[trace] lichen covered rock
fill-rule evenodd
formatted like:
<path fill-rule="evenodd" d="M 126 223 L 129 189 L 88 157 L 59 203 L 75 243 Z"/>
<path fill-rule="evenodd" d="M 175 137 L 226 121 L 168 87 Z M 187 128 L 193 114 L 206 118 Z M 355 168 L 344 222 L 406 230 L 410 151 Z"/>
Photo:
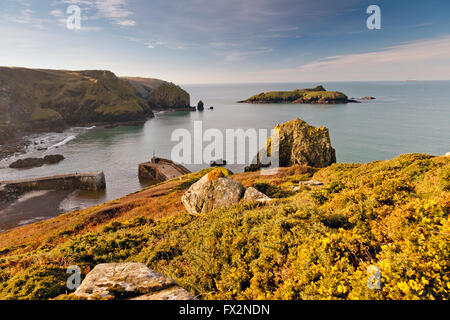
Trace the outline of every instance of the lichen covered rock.
<path fill-rule="evenodd" d="M 197 214 L 204 213 L 238 204 L 244 192 L 244 188 L 241 183 L 224 177 L 222 172 L 218 170 L 214 170 L 202 177 L 198 182 L 194 183 L 182 197 L 182 201 L 187 211 L 191 214 Z"/>
<path fill-rule="evenodd" d="M 279 141 L 279 167 L 288 167 L 297 164 L 320 168 L 328 166 L 336 162 L 336 155 L 335 150 L 331 145 L 329 130 L 324 127 L 317 128 L 298 118 L 289 122 L 276 126 L 274 135 L 268 139 L 264 148 L 259 153 L 257 162 L 261 163 L 260 159 L 264 159 L 264 153 L 271 157 L 272 142 L 278 133 Z"/>
<path fill-rule="evenodd" d="M 177 299 L 186 298 L 191 299 L 195 298 L 182 288 L 177 287 L 174 280 L 162 274 L 149 269 L 144 264 L 138 263 L 110 263 L 106 264 L 98 264 L 86 277 L 79 288 L 75 291 L 74 296 L 78 298 L 91 300 L 106 299 L 134 298 L 148 295 L 150 298 L 153 294 L 153 299 L 145 299 L 143 300 Z M 169 287 L 172 291 L 166 291 Z"/>
<path fill-rule="evenodd" d="M 131 300 L 141 300 L 139 301 L 148 300 L 197 300 L 195 296 L 193 294 L 186 290 L 180 287 L 171 287 L 173 288 L 166 289 L 159 292 L 150 294 L 144 295 L 130 299 Z"/>

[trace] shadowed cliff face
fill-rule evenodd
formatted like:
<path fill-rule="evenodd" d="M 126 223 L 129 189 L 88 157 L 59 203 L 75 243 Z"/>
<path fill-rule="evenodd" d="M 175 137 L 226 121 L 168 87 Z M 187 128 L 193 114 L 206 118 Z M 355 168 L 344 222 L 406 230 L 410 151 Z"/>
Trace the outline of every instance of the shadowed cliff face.
<path fill-rule="evenodd" d="M 70 125 L 81 125 L 96 122 L 117 122 L 143 120 L 147 116 L 152 116 L 151 109 L 145 100 L 141 98 L 135 88 L 129 83 L 116 77 L 111 71 L 63 71 L 0 67 L 0 126 L 8 127 L 8 137 L 5 129 L 0 131 L 0 142 L 13 135 L 11 131 L 28 131 L 61 129 Z"/>
<path fill-rule="evenodd" d="M 142 98 L 145 99 L 153 110 L 162 110 L 169 109 L 186 108 L 190 107 L 190 94 L 175 84 L 161 80 L 148 78 L 134 78 L 128 77 L 124 79 L 131 83 L 139 93 Z"/>
<path fill-rule="evenodd" d="M 179 87 L 173 84 L 165 84 L 155 89 L 150 92 L 149 101 L 149 105 L 154 109 L 179 108 L 185 108 L 190 107 L 190 95 L 185 91 Z"/>

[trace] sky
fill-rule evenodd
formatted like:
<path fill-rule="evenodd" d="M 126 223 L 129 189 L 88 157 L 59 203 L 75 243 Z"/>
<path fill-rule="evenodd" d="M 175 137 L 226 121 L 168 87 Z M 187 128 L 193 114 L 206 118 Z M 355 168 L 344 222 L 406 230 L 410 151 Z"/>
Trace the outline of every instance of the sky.
<path fill-rule="evenodd" d="M 444 0 L 262 0 L 0 0 L 0 65 L 36 68 L 78 70 L 94 69 L 111 70 L 119 76 L 137 76 L 163 79 L 180 84 L 205 83 L 347 81 L 450 80 L 450 0 Z M 366 12 L 369 5 L 378 5 L 381 13 L 381 29 L 368 29 L 366 22 L 371 15 Z M 69 29 L 66 24 L 71 15 L 67 10 L 73 4 L 80 8 L 80 29 Z"/>

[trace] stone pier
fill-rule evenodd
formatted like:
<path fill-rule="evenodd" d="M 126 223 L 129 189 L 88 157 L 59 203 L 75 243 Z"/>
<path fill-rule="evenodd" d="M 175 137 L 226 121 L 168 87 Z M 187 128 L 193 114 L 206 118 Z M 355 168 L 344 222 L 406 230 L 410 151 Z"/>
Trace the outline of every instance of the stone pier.
<path fill-rule="evenodd" d="M 0 189 L 16 192 L 24 192 L 42 190 L 74 190 L 79 189 L 81 190 L 98 191 L 106 188 L 105 176 L 103 172 L 90 172 L 88 173 L 79 173 L 62 175 L 58 175 L 46 177 L 6 181 L 0 181 Z"/>
<path fill-rule="evenodd" d="M 158 182 L 163 182 L 169 180 L 191 173 L 190 171 L 181 165 L 174 162 L 170 160 L 159 158 L 153 157 L 150 162 L 139 164 L 139 178 L 153 181 Z"/>

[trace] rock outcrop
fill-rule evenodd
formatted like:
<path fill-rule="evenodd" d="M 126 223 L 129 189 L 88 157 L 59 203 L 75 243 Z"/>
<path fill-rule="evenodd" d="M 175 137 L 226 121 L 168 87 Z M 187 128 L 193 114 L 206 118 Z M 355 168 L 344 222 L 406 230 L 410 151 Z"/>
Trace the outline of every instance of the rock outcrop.
<path fill-rule="evenodd" d="M 120 79 L 126 80 L 127 81 L 135 87 L 141 97 L 148 101 L 150 94 L 150 92 L 154 89 L 155 89 L 164 84 L 168 84 L 169 82 L 158 79 L 151 78 L 133 77 L 121 77 Z"/>
<path fill-rule="evenodd" d="M 56 164 L 64 160 L 65 158 L 64 156 L 60 155 L 49 155 L 42 158 L 32 158 L 20 159 L 14 162 L 9 166 L 10 168 L 19 169 L 23 169 L 43 166 L 45 164 L 51 165 L 52 164 Z"/>
<path fill-rule="evenodd" d="M 247 202 L 255 202 L 253 201 L 260 202 L 268 202 L 272 201 L 272 199 L 263 193 L 252 187 L 250 187 L 246 189 L 242 202 L 246 203 Z"/>
<path fill-rule="evenodd" d="M 297 192 L 301 190 L 306 186 L 306 187 L 315 188 L 320 188 L 324 187 L 324 183 L 318 181 L 312 180 L 308 180 L 310 181 L 301 181 L 299 182 L 299 186 L 293 188 L 293 192 Z"/>
<path fill-rule="evenodd" d="M 189 292 L 186 290 L 180 287 L 174 287 L 167 289 L 154 293 L 144 295 L 129 299 L 130 300 L 141 300 L 139 301 L 148 300 L 197 300 L 194 295 Z"/>
<path fill-rule="evenodd" d="M 244 188 L 241 183 L 224 177 L 223 173 L 219 171 L 211 171 L 210 173 L 204 176 L 198 181 L 190 187 L 190 188 L 182 197 L 182 201 L 185 207 L 190 214 L 199 214 L 204 213 L 238 204 L 244 193 Z"/>
<path fill-rule="evenodd" d="M 240 103 L 282 103 L 305 104 L 344 104 L 354 102 L 353 100 L 348 99 L 347 95 L 336 91 L 328 91 L 322 86 L 318 86 L 310 89 L 299 89 L 292 91 L 276 91 L 264 93 L 261 93 L 250 98 L 239 102 Z"/>
<path fill-rule="evenodd" d="M 183 289 L 177 286 L 174 280 L 162 274 L 149 269 L 144 264 L 138 263 L 110 263 L 106 264 L 99 264 L 88 274 L 74 294 L 74 296 L 80 299 L 95 300 L 106 299 L 110 300 L 115 299 L 154 300 L 194 300 L 195 296 Z"/>
<path fill-rule="evenodd" d="M 197 110 L 200 111 L 204 111 L 204 103 L 201 101 L 199 101 L 197 105 Z"/>
<path fill-rule="evenodd" d="M 336 162 L 336 155 L 335 150 L 331 145 L 329 130 L 324 127 L 317 128 L 298 118 L 289 122 L 276 126 L 275 130 L 279 135 L 279 167 L 288 167 L 297 164 L 320 168 L 328 166 Z M 258 165 L 253 168 L 254 169 L 268 164 L 262 163 L 259 159 L 264 159 L 264 153 L 271 157 L 272 141 L 274 137 L 273 135 L 266 143 L 265 147 L 259 153 L 256 162 Z"/>
<path fill-rule="evenodd" d="M 152 110 L 178 109 L 190 108 L 190 95 L 184 90 L 178 86 L 174 84 L 170 83 L 166 83 L 154 89 L 150 92 L 148 102 Z"/>
<path fill-rule="evenodd" d="M 313 180 L 309 180 L 307 181 L 300 181 L 299 184 L 301 186 L 308 186 L 317 187 L 324 186 L 324 183 L 323 183 L 319 181 Z"/>
<path fill-rule="evenodd" d="M 126 77 L 121 79 L 123 79 L 129 82 L 138 92 L 141 97 L 146 100 L 153 110 L 179 109 L 192 111 L 190 110 L 196 108 L 190 107 L 190 94 L 180 87 L 172 83 L 157 79 L 133 77 Z"/>

